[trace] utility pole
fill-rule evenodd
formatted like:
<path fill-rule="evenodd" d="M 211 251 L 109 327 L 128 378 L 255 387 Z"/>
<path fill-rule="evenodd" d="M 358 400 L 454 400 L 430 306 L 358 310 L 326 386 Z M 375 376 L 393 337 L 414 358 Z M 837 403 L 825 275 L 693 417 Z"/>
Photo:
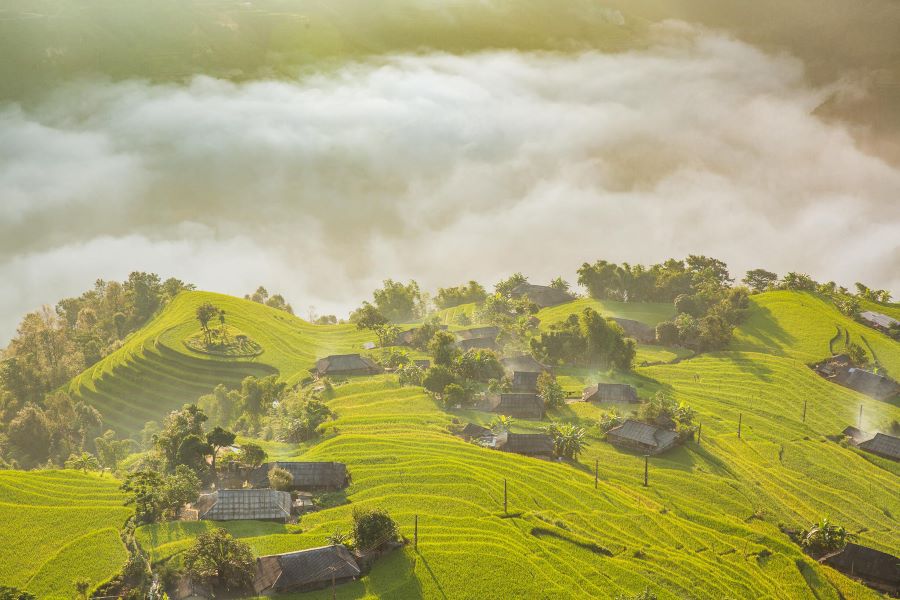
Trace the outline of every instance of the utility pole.
<path fill-rule="evenodd" d="M 418 516 L 416 513 L 414 520 L 414 549 L 417 549 L 418 535 Z"/>
<path fill-rule="evenodd" d="M 701 441 L 702 429 L 702 423 L 701 421 L 698 425 L 697 440 L 698 445 L 700 445 Z"/>
<path fill-rule="evenodd" d="M 863 408 L 863 406 L 861 403 L 860 407 L 858 421 L 858 429 L 862 429 Z"/>
<path fill-rule="evenodd" d="M 504 489 L 503 487 L 504 493 L 504 514 L 508 514 L 507 509 L 507 481 L 504 477 Z"/>
<path fill-rule="evenodd" d="M 742 419 L 742 413 L 740 413 L 739 416 L 739 420 L 737 434 L 739 439 L 741 439 Z"/>
<path fill-rule="evenodd" d="M 805 424 L 806 419 L 807 409 L 807 400 L 804 400 L 803 411 L 803 415 L 802 420 Z"/>
<path fill-rule="evenodd" d="M 648 473 L 649 455 L 645 455 L 645 459 L 644 480 L 644 487 L 648 487 Z"/>
<path fill-rule="evenodd" d="M 599 459 L 595 459 L 595 489 L 599 488 L 598 487 L 599 469 Z"/>

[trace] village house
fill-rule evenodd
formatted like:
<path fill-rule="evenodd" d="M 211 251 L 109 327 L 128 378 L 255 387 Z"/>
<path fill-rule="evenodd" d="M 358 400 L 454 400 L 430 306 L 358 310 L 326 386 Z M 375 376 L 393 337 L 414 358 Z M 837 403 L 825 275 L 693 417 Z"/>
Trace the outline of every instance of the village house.
<path fill-rule="evenodd" d="M 467 423 L 459 433 L 460 437 L 467 441 L 476 440 L 491 437 L 493 434 L 491 429 L 472 423 Z"/>
<path fill-rule="evenodd" d="M 207 494 L 203 494 L 191 508 L 196 509 L 199 520 L 214 520 L 218 521 L 239 520 L 265 520 L 286 522 L 290 520 L 292 507 L 291 496 L 288 492 L 279 491 L 268 489 L 223 489 Z"/>
<path fill-rule="evenodd" d="M 333 545 L 276 555 L 261 556 L 257 560 L 253 586 L 256 594 L 265 594 L 309 591 L 324 588 L 331 585 L 349 582 L 359 577 L 361 573 L 360 568 L 353 556 L 344 545 Z"/>
<path fill-rule="evenodd" d="M 271 469 L 275 467 L 287 470 L 293 477 L 292 489 L 315 490 L 335 490 L 345 488 L 349 480 L 346 464 L 338 462 L 305 462 L 277 461 L 263 464 L 251 473 L 249 480 L 254 487 L 269 487 L 268 475 Z"/>
<path fill-rule="evenodd" d="M 820 559 L 820 563 L 827 565 L 854 579 L 859 580 L 873 589 L 895 596 L 900 592 L 900 558 L 881 551 L 852 543 L 848 543 L 843 549 Z"/>
<path fill-rule="evenodd" d="M 499 435 L 495 447 L 501 451 L 536 457 L 552 457 L 555 449 L 553 440 L 548 434 L 526 434 L 507 433 Z"/>
<path fill-rule="evenodd" d="M 500 361 L 511 381 L 512 390 L 516 392 L 537 392 L 537 380 L 543 372 L 550 372 L 549 368 L 538 361 L 532 356 L 528 354 L 505 358 Z"/>
<path fill-rule="evenodd" d="M 518 299 L 526 297 L 533 303 L 542 308 L 561 304 L 573 300 L 574 296 L 568 292 L 547 286 L 537 285 L 528 283 L 524 283 L 515 287 L 510 293 L 510 297 Z"/>
<path fill-rule="evenodd" d="M 871 437 L 868 433 L 861 430 L 853 426 L 848 426 L 842 431 L 842 435 L 848 438 L 851 444 L 855 446 Z"/>
<path fill-rule="evenodd" d="M 586 387 L 583 392 L 582 397 L 582 401 L 589 402 L 621 402 L 636 403 L 640 402 L 638 397 L 636 388 L 628 384 L 610 383 L 599 383 L 595 385 Z"/>
<path fill-rule="evenodd" d="M 666 451 L 674 447 L 678 439 L 678 434 L 674 431 L 663 429 L 641 422 L 633 420 L 629 420 L 607 432 L 607 441 L 618 447 L 639 452 L 643 454 L 655 455 Z"/>
<path fill-rule="evenodd" d="M 543 418 L 544 414 L 544 402 L 536 393 L 501 393 L 498 400 L 493 403 L 492 412 L 516 418 L 523 419 L 539 420 Z"/>
<path fill-rule="evenodd" d="M 655 328 L 639 321 L 623 318 L 612 318 L 622 329 L 627 337 L 633 338 L 638 342 L 651 344 L 656 342 L 656 333 Z"/>
<path fill-rule="evenodd" d="M 857 447 L 860 449 L 882 457 L 896 461 L 900 461 L 900 438 L 881 433 L 877 433 L 874 437 L 866 441 L 858 443 Z"/>
<path fill-rule="evenodd" d="M 494 350 L 498 347 L 496 339 L 499 334 L 499 328 L 492 326 L 485 326 L 454 332 L 457 339 L 457 345 L 463 352 L 472 349 L 487 349 Z"/>
<path fill-rule="evenodd" d="M 349 354 L 345 355 L 332 355 L 318 360 L 315 367 L 312 372 L 319 377 L 345 377 L 376 374 L 382 371 L 381 367 L 373 360 L 359 354 Z"/>
<path fill-rule="evenodd" d="M 841 353 L 813 366 L 817 373 L 826 379 L 835 383 L 862 393 L 879 400 L 887 400 L 900 393 L 900 384 L 886 376 L 873 373 L 853 366 L 847 355 Z"/>
<path fill-rule="evenodd" d="M 900 321 L 882 313 L 871 311 L 864 311 L 859 314 L 860 319 L 870 326 L 884 332 L 888 332 L 892 326 L 900 325 Z"/>

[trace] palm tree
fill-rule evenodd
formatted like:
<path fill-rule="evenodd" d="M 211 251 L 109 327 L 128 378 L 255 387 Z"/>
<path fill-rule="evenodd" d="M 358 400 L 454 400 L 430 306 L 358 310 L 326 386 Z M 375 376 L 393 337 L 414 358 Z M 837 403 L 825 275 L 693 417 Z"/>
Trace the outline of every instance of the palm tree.
<path fill-rule="evenodd" d="M 490 429 L 496 434 L 503 432 L 508 432 L 512 426 L 513 422 L 513 418 L 509 416 L 503 415 L 499 415 L 490 423 Z"/>
<path fill-rule="evenodd" d="M 65 467 L 69 469 L 81 470 L 85 473 L 89 470 L 98 470 L 100 466 L 95 456 L 83 450 L 80 455 L 72 454 L 65 463 Z"/>
<path fill-rule="evenodd" d="M 801 544 L 812 556 L 820 556 L 840 549 L 844 547 L 850 539 L 855 538 L 854 534 L 847 532 L 845 527 L 830 523 L 827 517 L 822 519 L 819 523 L 815 523 L 809 530 L 805 530 L 801 532 Z"/>
<path fill-rule="evenodd" d="M 551 423 L 546 429 L 547 433 L 553 438 L 555 451 L 557 455 L 570 459 L 576 460 L 581 453 L 588 444 L 586 440 L 586 432 L 584 428 L 570 423 Z"/>

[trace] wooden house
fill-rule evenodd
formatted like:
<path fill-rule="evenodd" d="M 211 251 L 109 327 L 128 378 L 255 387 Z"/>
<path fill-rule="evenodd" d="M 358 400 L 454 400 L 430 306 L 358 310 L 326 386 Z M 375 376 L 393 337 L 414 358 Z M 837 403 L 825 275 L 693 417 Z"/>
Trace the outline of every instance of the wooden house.
<path fill-rule="evenodd" d="M 517 299 L 526 297 L 533 303 L 542 308 L 561 304 L 573 300 L 574 296 L 566 291 L 547 286 L 537 285 L 528 283 L 524 283 L 517 286 L 510 292 L 510 296 Z"/>
<path fill-rule="evenodd" d="M 651 455 L 662 453 L 674 447 L 678 439 L 678 434 L 674 431 L 660 428 L 641 422 L 633 420 L 629 420 L 607 432 L 607 440 L 615 446 Z"/>
<path fill-rule="evenodd" d="M 492 412 L 516 418 L 538 420 L 542 419 L 544 415 L 544 402 L 536 393 L 504 393 L 499 395 L 499 399 L 492 408 Z"/>
<path fill-rule="evenodd" d="M 582 395 L 582 401 L 591 402 L 619 402 L 636 403 L 640 402 L 637 393 L 636 388 L 628 384 L 612 383 L 600 383 L 585 388 Z"/>
<path fill-rule="evenodd" d="M 862 450 L 896 461 L 900 461 L 900 438 L 881 433 L 877 433 L 874 437 L 866 441 L 858 443 L 857 447 Z"/>
<path fill-rule="evenodd" d="M 860 319 L 870 326 L 884 332 L 888 332 L 893 327 L 900 325 L 900 321 L 882 313 L 871 311 L 864 311 L 859 313 Z"/>
<path fill-rule="evenodd" d="M 256 562 L 256 570 L 253 585 L 256 594 L 276 594 L 292 592 L 302 592 L 325 588 L 333 584 L 342 584 L 360 577 L 361 570 L 353 556 L 343 545 L 333 545 L 276 555 L 260 556 Z"/>
<path fill-rule="evenodd" d="M 489 437 L 493 435 L 491 429 L 472 423 L 467 423 L 464 428 L 460 431 L 459 436 L 468 441 L 475 439 L 479 439 Z"/>
<path fill-rule="evenodd" d="M 529 456 L 552 457 L 555 449 L 553 440 L 548 434 L 526 434 L 506 433 L 504 442 L 503 437 L 498 441 L 497 448 L 505 452 L 515 453 Z"/>
<path fill-rule="evenodd" d="M 317 376 L 321 377 L 325 376 L 332 377 L 345 377 L 376 374 L 382 371 L 381 367 L 373 360 L 359 354 L 349 354 L 345 355 L 332 355 L 318 360 L 313 371 Z"/>
<path fill-rule="evenodd" d="M 277 461 L 266 463 L 254 470 L 249 480 L 254 487 L 269 487 L 268 473 L 272 468 L 277 467 L 287 470 L 293 477 L 293 489 L 312 490 L 335 490 L 345 488 L 349 480 L 346 464 L 338 462 L 310 462 Z"/>
<path fill-rule="evenodd" d="M 520 355 L 512 357 L 505 358 L 500 361 L 511 381 L 513 391 L 520 392 L 537 392 L 537 380 L 543 372 L 550 372 L 550 368 L 537 361 L 532 355 Z"/>
<path fill-rule="evenodd" d="M 632 338 L 641 343 L 655 343 L 656 339 L 656 333 L 655 328 L 642 322 L 630 319 L 620 318 L 612 318 L 622 329 L 627 337 Z"/>
<path fill-rule="evenodd" d="M 900 591 L 900 558 L 881 551 L 852 543 L 848 543 L 843 549 L 820 559 L 820 563 L 824 564 L 837 570 L 854 579 L 859 580 L 870 587 L 895 597 Z"/>

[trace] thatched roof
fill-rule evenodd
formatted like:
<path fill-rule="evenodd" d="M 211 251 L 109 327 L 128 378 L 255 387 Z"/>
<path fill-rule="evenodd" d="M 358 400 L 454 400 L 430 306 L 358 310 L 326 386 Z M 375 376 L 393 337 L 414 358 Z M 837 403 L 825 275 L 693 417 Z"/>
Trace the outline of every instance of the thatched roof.
<path fill-rule="evenodd" d="M 863 311 L 858 315 L 864 320 L 879 328 L 888 329 L 894 325 L 900 324 L 900 321 L 882 313 L 871 311 Z"/>
<path fill-rule="evenodd" d="M 574 296 L 565 291 L 550 287 L 527 283 L 523 283 L 515 287 L 510 294 L 513 298 L 520 298 L 526 295 L 530 301 L 542 308 L 564 303 L 573 300 Z"/>
<path fill-rule="evenodd" d="M 363 374 L 373 374 L 381 372 L 381 367 L 370 358 L 356 354 L 349 354 L 345 355 L 332 355 L 318 360 L 316 364 L 315 371 L 320 375 Z"/>
<path fill-rule="evenodd" d="M 852 543 L 848 543 L 842 550 L 822 558 L 820 562 L 833 568 L 849 576 L 860 579 L 883 591 L 896 592 L 900 589 L 900 558 L 894 556 L 881 551 Z"/>
<path fill-rule="evenodd" d="M 535 393 L 504 393 L 500 395 L 499 402 L 493 409 L 493 412 L 517 418 L 532 419 L 542 419 L 544 412 L 544 404 L 542 399 Z"/>
<path fill-rule="evenodd" d="M 293 487 L 298 489 L 331 488 L 342 488 L 346 486 L 348 479 L 346 465 L 338 462 L 310 462 L 277 461 L 264 464 L 254 470 L 250 481 L 257 487 L 269 486 L 268 473 L 275 466 L 289 471 L 293 477 Z"/>
<path fill-rule="evenodd" d="M 548 456 L 554 454 L 554 445 L 553 440 L 548 434 L 522 434 L 508 433 L 506 436 L 506 441 L 499 446 L 502 451 L 535 456 L 541 455 Z"/>
<path fill-rule="evenodd" d="M 859 443 L 858 446 L 861 449 L 883 457 L 895 460 L 900 461 L 900 438 L 881 433 L 877 433 L 872 439 Z"/>
<path fill-rule="evenodd" d="M 659 428 L 639 421 L 628 420 L 621 425 L 610 430 L 607 434 L 607 440 L 616 445 L 623 445 L 631 448 L 644 449 L 651 453 L 660 452 L 673 446 L 677 440 L 677 433 L 673 431 Z"/>
<path fill-rule="evenodd" d="M 639 342 L 653 343 L 656 339 L 656 335 L 655 328 L 642 322 L 630 319 L 616 317 L 612 319 L 623 329 L 627 337 L 635 338 Z"/>
<path fill-rule="evenodd" d="M 330 585 L 332 581 L 344 581 L 356 578 L 360 575 L 360 568 L 351 554 L 343 545 L 332 545 L 289 553 L 258 557 L 253 587 L 256 593 L 299 591 L 318 588 Z"/>
<path fill-rule="evenodd" d="M 483 327 L 480 327 L 454 332 L 458 340 L 465 340 L 481 338 L 496 338 L 499 333 L 499 328 L 492 326 L 487 326 Z"/>
<path fill-rule="evenodd" d="M 196 506 L 198 510 L 200 519 L 209 520 L 277 520 L 286 521 L 291 517 L 291 498 L 290 493 L 268 489 L 223 489 L 201 497 Z"/>
<path fill-rule="evenodd" d="M 546 366 L 541 363 L 529 354 L 520 355 L 501 359 L 501 363 L 505 370 L 510 373 L 519 372 L 525 373 L 527 372 L 540 373 L 551 370 Z"/>
<path fill-rule="evenodd" d="M 598 384 L 586 387 L 583 391 L 582 398 L 583 401 L 593 401 L 600 402 L 604 401 L 639 402 L 636 389 L 632 385 L 617 383 L 598 383 Z"/>

